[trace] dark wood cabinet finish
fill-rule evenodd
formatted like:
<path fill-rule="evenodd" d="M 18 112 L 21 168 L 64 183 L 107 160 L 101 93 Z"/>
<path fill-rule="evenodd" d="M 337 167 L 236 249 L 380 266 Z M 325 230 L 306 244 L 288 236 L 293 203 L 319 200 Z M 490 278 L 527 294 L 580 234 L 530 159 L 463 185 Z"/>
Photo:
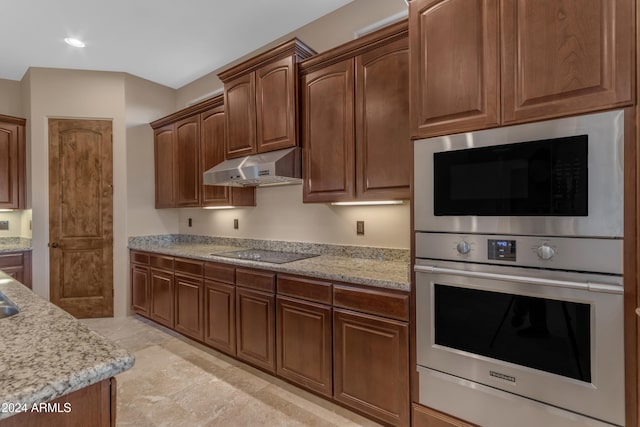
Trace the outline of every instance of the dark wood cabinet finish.
<path fill-rule="evenodd" d="M 201 157 L 201 165 L 200 172 L 203 173 L 225 160 L 225 119 L 224 106 L 220 105 L 205 112 L 200 114 L 200 122 L 201 136 L 200 141 Z M 201 206 L 255 206 L 255 201 L 256 191 L 255 187 L 250 187 L 244 188 L 223 186 L 201 185 Z"/>
<path fill-rule="evenodd" d="M 0 255 L 0 270 L 12 277 L 24 285 L 31 289 L 32 285 L 31 276 L 32 276 L 31 257 L 31 251 L 26 252 L 2 253 Z"/>
<path fill-rule="evenodd" d="M 205 279 L 230 284 L 235 284 L 235 266 L 220 263 L 208 262 L 204 266 L 204 275 Z"/>
<path fill-rule="evenodd" d="M 277 346 L 277 375 L 318 393 L 331 397 L 333 392 L 332 341 L 332 329 L 331 306 L 308 302 L 278 295 L 276 304 Z"/>
<path fill-rule="evenodd" d="M 194 116 L 181 120 L 175 124 L 175 153 L 174 158 L 175 200 L 176 207 L 192 207 L 200 205 L 201 182 L 202 180 L 199 167 L 200 159 L 200 125 L 199 116 Z"/>
<path fill-rule="evenodd" d="M 284 274 L 277 274 L 277 294 L 287 296 L 293 297 L 329 305 L 332 304 L 332 283 L 312 279 Z"/>
<path fill-rule="evenodd" d="M 303 150 L 303 201 L 320 203 L 363 200 L 408 200 L 410 196 L 410 184 L 412 165 L 412 146 L 409 135 L 409 60 L 407 22 L 400 22 L 302 62 L 299 67 L 301 76 L 301 134 Z"/>
<path fill-rule="evenodd" d="M 409 320 L 409 294 L 402 292 L 394 292 L 361 288 L 339 285 L 334 285 L 333 290 L 333 305 L 339 307 L 390 318 L 407 321 Z"/>
<path fill-rule="evenodd" d="M 354 60 L 350 58 L 302 76 L 302 91 L 301 95 L 302 109 L 303 183 L 303 202 L 328 202 L 353 200 L 355 196 L 355 159 L 354 128 L 355 124 L 354 111 Z"/>
<path fill-rule="evenodd" d="M 214 348 L 233 356 L 236 356 L 236 328 L 235 307 L 236 303 L 235 292 L 235 286 L 209 280 L 205 280 L 205 300 L 204 304 L 205 320 L 204 342 Z"/>
<path fill-rule="evenodd" d="M 500 104 L 499 39 L 499 9 L 498 0 L 413 0 L 409 5 L 409 21 L 411 65 L 410 76 L 412 88 L 411 93 L 411 136 L 415 139 L 436 135 L 453 133 L 499 125 Z"/>
<path fill-rule="evenodd" d="M 522 0 L 501 0 L 502 12 L 501 19 L 503 123 L 537 120 L 629 105 L 634 101 L 633 87 L 634 53 L 634 0 L 569 0 L 560 2 L 555 0 L 526 1 Z"/>
<path fill-rule="evenodd" d="M 150 302 L 149 298 L 150 288 L 150 268 L 145 265 L 132 264 L 130 268 L 131 294 L 131 309 L 136 313 L 147 316 L 149 315 L 149 308 Z"/>
<path fill-rule="evenodd" d="M 475 427 L 475 425 L 450 416 L 435 410 L 416 404 L 412 404 L 412 420 L 413 418 L 412 427 Z"/>
<path fill-rule="evenodd" d="M 0 115 L 0 209 L 26 209 L 26 152 L 25 131 L 26 119 Z"/>
<path fill-rule="evenodd" d="M 226 108 L 227 145 L 226 158 L 232 158 L 290 147 L 297 146 L 297 80 L 295 64 L 301 60 L 313 55 L 314 51 L 297 39 L 292 39 L 218 74 L 219 79 L 224 82 L 224 96 Z"/>
<path fill-rule="evenodd" d="M 173 271 L 167 271 L 150 268 L 150 310 L 149 317 L 153 320 L 161 324 L 170 328 L 174 328 L 174 275 Z"/>
<path fill-rule="evenodd" d="M 198 277 L 192 277 L 176 273 L 175 276 L 175 330 L 183 334 L 198 340 L 202 341 L 204 337 L 204 283 L 202 276 Z"/>
<path fill-rule="evenodd" d="M 174 185 L 174 125 L 170 124 L 154 130 L 155 178 L 155 208 L 169 208 L 175 206 Z"/>
<path fill-rule="evenodd" d="M 334 308 L 333 317 L 334 339 L 334 398 L 343 404 L 372 415 L 385 422 L 393 425 L 406 426 L 410 425 L 409 390 L 408 324 L 406 323 Z"/>
<path fill-rule="evenodd" d="M 275 293 L 275 273 L 267 271 L 255 270 L 252 269 L 236 268 L 236 285 L 271 293 Z"/>
<path fill-rule="evenodd" d="M 237 358 L 272 373 L 276 371 L 275 352 L 275 298 L 274 294 L 237 287 L 236 292 L 236 322 Z"/>

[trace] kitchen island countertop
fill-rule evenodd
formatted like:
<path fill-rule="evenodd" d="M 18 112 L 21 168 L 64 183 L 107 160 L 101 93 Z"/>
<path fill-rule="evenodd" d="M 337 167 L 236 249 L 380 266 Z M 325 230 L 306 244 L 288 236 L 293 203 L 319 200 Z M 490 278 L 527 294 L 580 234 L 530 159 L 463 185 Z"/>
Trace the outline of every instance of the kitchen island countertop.
<path fill-rule="evenodd" d="M 31 239 L 16 237 L 11 237 L 9 238 L 5 237 L 0 239 L 0 253 L 21 252 L 31 251 Z"/>
<path fill-rule="evenodd" d="M 134 362 L 133 355 L 100 335 L 92 331 L 69 314 L 40 297 L 24 286 L 4 273 L 0 272 L 0 291 L 21 309 L 18 314 L 0 320 L 0 403 L 25 405 L 28 409 L 34 404 L 50 401 L 54 399 L 116 375 L 132 367 Z M 12 413 L 0 411 L 0 419 L 10 417 Z"/>

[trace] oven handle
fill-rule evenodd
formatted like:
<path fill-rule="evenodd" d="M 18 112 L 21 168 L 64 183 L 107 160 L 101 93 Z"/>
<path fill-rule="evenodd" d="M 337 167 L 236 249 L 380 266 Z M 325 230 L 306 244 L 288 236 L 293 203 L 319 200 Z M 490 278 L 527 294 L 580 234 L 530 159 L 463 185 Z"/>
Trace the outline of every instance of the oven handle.
<path fill-rule="evenodd" d="M 540 278 L 525 276 L 519 276 L 461 270 L 444 268 L 433 266 L 414 265 L 414 270 L 418 272 L 436 274 L 443 274 L 468 277 L 515 282 L 520 283 L 559 287 L 576 289 L 615 294 L 623 294 L 623 287 L 621 286 L 600 283 L 588 282 L 582 282 L 559 280 Z"/>

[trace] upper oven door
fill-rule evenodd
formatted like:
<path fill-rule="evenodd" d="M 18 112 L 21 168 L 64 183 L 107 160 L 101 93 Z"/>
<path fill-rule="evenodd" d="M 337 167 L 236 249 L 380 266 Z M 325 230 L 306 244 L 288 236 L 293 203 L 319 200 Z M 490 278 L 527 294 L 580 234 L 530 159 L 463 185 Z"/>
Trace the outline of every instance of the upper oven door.
<path fill-rule="evenodd" d="M 415 231 L 430 231 L 568 236 L 621 237 L 623 232 L 623 148 L 624 114 L 621 110 L 609 112 L 421 140 L 415 142 Z"/>

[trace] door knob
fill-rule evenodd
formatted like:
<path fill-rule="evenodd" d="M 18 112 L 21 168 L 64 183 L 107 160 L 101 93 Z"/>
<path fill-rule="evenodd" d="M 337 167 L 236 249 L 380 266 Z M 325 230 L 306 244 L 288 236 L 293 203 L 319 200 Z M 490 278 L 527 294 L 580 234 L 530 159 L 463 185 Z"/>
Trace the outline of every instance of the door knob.
<path fill-rule="evenodd" d="M 51 243 L 50 242 L 49 247 L 54 248 L 58 248 L 59 246 L 59 244 L 54 242 L 55 243 Z"/>

